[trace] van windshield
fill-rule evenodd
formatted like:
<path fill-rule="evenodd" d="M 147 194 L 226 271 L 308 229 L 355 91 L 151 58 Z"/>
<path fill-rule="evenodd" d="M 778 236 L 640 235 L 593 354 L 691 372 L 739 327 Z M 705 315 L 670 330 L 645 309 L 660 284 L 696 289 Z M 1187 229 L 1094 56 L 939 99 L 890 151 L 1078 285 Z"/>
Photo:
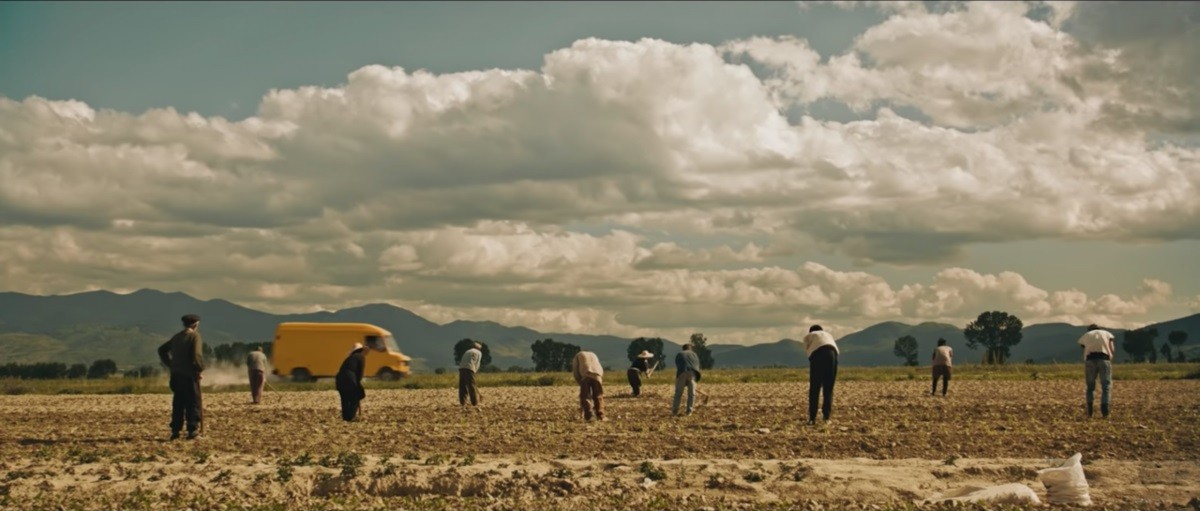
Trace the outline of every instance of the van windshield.
<path fill-rule="evenodd" d="M 399 353 L 400 351 L 397 344 L 395 340 L 391 335 L 386 335 L 388 336 L 384 336 L 384 340 L 387 351 Z"/>

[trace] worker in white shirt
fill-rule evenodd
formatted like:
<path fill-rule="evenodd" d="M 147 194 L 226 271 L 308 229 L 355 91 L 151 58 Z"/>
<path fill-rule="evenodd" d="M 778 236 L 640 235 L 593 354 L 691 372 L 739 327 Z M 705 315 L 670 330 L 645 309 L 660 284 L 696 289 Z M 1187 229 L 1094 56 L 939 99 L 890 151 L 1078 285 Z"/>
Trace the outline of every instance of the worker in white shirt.
<path fill-rule="evenodd" d="M 1082 348 L 1085 366 L 1086 396 L 1087 414 L 1090 419 L 1094 413 L 1094 396 L 1097 378 L 1101 387 L 1101 412 L 1103 417 L 1108 418 L 1110 411 L 1110 391 L 1112 383 L 1112 374 L 1111 363 L 1115 351 L 1113 334 L 1093 324 L 1088 326 L 1087 332 L 1079 338 L 1078 343 Z"/>
<path fill-rule="evenodd" d="M 460 407 L 465 411 L 467 410 L 467 403 L 468 397 L 473 408 L 477 410 L 479 400 L 476 385 L 476 373 L 478 372 L 482 358 L 482 344 L 478 342 L 474 342 L 469 349 L 465 351 L 459 362 L 459 383 L 458 381 Z"/>
<path fill-rule="evenodd" d="M 827 424 L 830 420 L 832 407 L 833 389 L 837 373 L 839 349 L 832 335 L 824 331 L 820 325 L 813 325 L 804 339 L 805 350 L 809 360 L 809 404 L 808 425 L 814 425 L 818 406 L 818 397 L 823 395 L 823 402 L 821 408 L 823 419 Z"/>
<path fill-rule="evenodd" d="M 937 347 L 933 353 L 932 364 L 932 375 L 933 379 L 931 391 L 931 395 L 936 395 L 936 391 L 939 378 L 942 378 L 942 395 L 945 396 L 947 392 L 948 382 L 951 377 L 952 358 L 953 356 L 952 349 L 947 344 L 947 340 L 939 338 L 937 342 Z"/>

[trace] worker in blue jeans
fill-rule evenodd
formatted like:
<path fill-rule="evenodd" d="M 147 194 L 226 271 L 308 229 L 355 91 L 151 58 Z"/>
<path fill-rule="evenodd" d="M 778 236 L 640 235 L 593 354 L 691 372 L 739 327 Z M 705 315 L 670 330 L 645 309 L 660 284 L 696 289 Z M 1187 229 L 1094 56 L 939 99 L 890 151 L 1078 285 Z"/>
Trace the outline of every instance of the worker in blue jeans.
<path fill-rule="evenodd" d="M 692 350 L 692 344 L 685 344 L 675 358 L 675 364 L 677 368 L 677 375 L 675 383 L 675 390 L 672 405 L 672 416 L 679 416 L 679 409 L 683 392 L 687 390 L 686 415 L 692 415 L 697 382 L 701 379 L 699 356 Z"/>
<path fill-rule="evenodd" d="M 1101 414 L 1106 419 L 1110 413 L 1110 391 L 1112 384 L 1112 373 L 1111 362 L 1115 351 L 1113 334 L 1092 323 L 1088 328 L 1086 333 L 1078 339 L 1078 344 L 1082 347 L 1085 365 L 1086 399 L 1087 415 L 1090 419 L 1094 414 L 1094 397 L 1097 378 L 1099 379 L 1101 390 Z"/>

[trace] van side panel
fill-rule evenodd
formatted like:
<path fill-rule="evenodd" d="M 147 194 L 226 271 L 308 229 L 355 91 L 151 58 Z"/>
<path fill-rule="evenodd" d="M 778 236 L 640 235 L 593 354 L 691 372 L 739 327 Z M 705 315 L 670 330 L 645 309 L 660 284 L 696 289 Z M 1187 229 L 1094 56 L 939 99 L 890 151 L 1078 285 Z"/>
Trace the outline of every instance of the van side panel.
<path fill-rule="evenodd" d="M 313 377 L 333 377 L 343 361 L 355 344 L 363 342 L 367 336 L 387 336 L 392 334 L 374 325 L 359 323 L 282 323 L 277 326 L 272 358 L 272 363 L 279 375 L 289 376 L 295 368 L 306 368 Z M 397 362 L 394 354 L 368 350 L 364 370 L 364 376 L 376 376 L 382 368 L 387 367 L 404 374 L 408 373 L 407 362 Z"/>

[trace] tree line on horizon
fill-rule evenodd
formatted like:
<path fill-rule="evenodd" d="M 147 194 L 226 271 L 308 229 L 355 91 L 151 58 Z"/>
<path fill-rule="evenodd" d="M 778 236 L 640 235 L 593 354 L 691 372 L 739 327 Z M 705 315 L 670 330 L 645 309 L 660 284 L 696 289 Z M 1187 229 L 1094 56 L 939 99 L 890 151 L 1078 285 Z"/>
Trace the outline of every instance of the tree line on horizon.
<path fill-rule="evenodd" d="M 61 362 L 11 363 L 0 365 L 0 378 L 48 380 L 55 379 L 106 379 L 120 372 L 115 361 L 108 359 L 99 359 L 90 364 L 78 363 L 69 365 Z M 147 365 L 133 368 L 122 372 L 123 376 L 134 378 L 157 376 L 160 372 L 157 367 Z"/>
<path fill-rule="evenodd" d="M 983 365 L 1002 365 L 1008 361 L 1011 348 L 1021 342 L 1023 323 L 1019 318 L 1002 311 L 988 311 L 982 313 L 962 330 L 969 349 L 984 348 Z M 1158 329 L 1154 327 L 1144 327 L 1137 329 L 1124 331 L 1121 348 L 1128 354 L 1131 361 L 1137 363 L 1143 362 L 1158 363 L 1158 354 L 1162 354 L 1167 362 L 1187 362 L 1181 346 L 1188 340 L 1187 332 L 1173 330 L 1159 349 L 1155 347 L 1154 341 L 1158 336 Z M 904 366 L 918 366 L 919 343 L 912 335 L 906 335 L 894 340 L 893 353 L 904 360 Z"/>

